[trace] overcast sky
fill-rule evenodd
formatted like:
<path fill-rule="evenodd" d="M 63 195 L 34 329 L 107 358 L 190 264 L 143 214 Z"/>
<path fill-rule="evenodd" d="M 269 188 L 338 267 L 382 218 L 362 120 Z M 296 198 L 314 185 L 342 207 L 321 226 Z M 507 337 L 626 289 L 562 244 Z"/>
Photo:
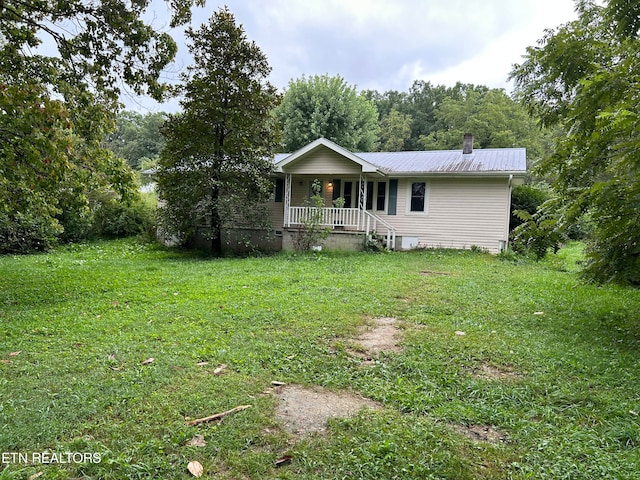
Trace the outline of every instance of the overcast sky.
<path fill-rule="evenodd" d="M 255 41 L 267 56 L 272 69 L 271 82 L 283 92 L 291 79 L 318 74 L 341 75 L 351 85 L 356 85 L 358 90 L 373 89 L 383 92 L 389 90 L 407 91 L 415 80 L 424 80 L 436 85 L 454 85 L 457 81 L 504 89 L 510 92 L 512 87 L 507 78 L 513 64 L 520 62 L 527 46 L 535 45 L 547 28 L 554 28 L 576 17 L 573 0 L 235 0 L 227 0 L 226 4 L 243 27 L 249 39 Z M 172 30 L 172 34 L 180 46 L 177 60 L 165 78 L 177 79 L 177 73 L 191 62 L 182 31 Z M 142 111 L 176 111 L 179 107 L 177 101 L 159 105 L 143 98 L 137 102 L 124 98 L 127 108 Z M 206 9 L 195 9 L 192 25 L 197 26 L 206 22 L 223 3 L 208 0 Z M 160 2 L 153 14 L 156 28 L 163 29 L 165 5 Z"/>

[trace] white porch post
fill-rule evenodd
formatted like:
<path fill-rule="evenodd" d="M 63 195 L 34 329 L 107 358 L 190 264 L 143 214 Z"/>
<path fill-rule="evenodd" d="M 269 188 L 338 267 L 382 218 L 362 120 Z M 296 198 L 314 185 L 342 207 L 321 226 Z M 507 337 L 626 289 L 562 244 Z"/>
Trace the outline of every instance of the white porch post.
<path fill-rule="evenodd" d="M 367 200 L 367 178 L 366 174 L 361 173 L 359 179 L 359 187 L 358 198 L 359 196 L 358 205 L 359 210 L 358 217 L 358 229 L 360 229 L 361 223 L 364 228 L 365 215 Z"/>
<path fill-rule="evenodd" d="M 292 176 L 290 173 L 285 174 L 284 197 L 284 226 L 289 228 L 290 224 L 290 214 L 291 198 Z"/>

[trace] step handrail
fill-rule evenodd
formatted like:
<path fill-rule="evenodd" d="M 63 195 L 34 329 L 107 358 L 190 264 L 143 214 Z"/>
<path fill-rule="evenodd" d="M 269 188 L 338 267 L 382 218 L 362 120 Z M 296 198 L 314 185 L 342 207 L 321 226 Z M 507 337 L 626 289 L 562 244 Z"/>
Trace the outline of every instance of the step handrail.
<path fill-rule="evenodd" d="M 386 228 L 386 244 L 387 248 L 392 249 L 395 247 L 396 231 L 395 227 L 380 217 L 372 213 L 367 211 L 363 211 L 365 218 L 365 232 L 369 239 L 371 239 L 373 234 L 377 232 L 377 224 L 379 223 Z"/>

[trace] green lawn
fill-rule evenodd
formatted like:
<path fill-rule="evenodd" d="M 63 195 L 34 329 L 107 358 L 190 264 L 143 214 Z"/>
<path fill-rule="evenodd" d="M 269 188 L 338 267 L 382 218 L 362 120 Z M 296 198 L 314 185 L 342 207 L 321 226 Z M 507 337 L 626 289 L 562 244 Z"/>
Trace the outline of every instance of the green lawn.
<path fill-rule="evenodd" d="M 125 241 L 68 247 L 45 255 L 0 257 L 0 426 L 0 479 L 25 478 L 43 471 L 41 478 L 193 478 L 186 468 L 190 460 L 200 461 L 208 478 L 516 479 L 640 478 L 640 290 L 582 284 L 576 276 L 577 244 L 542 263 L 511 263 L 483 253 L 438 251 L 380 254 L 326 253 L 316 256 L 279 255 L 265 258 L 209 259 Z M 275 417 L 276 397 L 264 393 L 273 380 L 356 392 L 382 403 L 385 409 L 330 423 L 328 435 L 292 443 Z M 375 365 L 366 367 L 347 350 L 348 341 L 370 316 L 396 316 L 404 327 L 403 353 L 381 355 Z M 99 454 L 100 461 L 26 465 L 11 453 L 32 454 L 76 452 Z M 503 436 L 501 443 L 475 441 L 462 434 L 465 426 L 489 426 Z M 253 406 L 218 422 L 189 427 L 185 421 L 247 404 Z M 185 445 L 198 433 L 205 437 L 205 447 Z M 274 461 L 287 453 L 292 463 L 277 468 Z M 225 375 L 213 374 L 220 363 L 228 365 Z M 488 370 L 505 376 L 483 375 Z"/>

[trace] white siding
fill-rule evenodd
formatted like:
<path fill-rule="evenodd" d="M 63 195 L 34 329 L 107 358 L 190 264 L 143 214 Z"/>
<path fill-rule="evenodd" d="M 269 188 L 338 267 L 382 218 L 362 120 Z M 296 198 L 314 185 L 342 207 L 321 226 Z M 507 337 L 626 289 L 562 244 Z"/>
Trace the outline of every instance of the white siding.
<path fill-rule="evenodd" d="M 363 168 L 360 165 L 325 147 L 321 147 L 311 152 L 307 155 L 299 159 L 292 164 L 287 166 L 286 171 L 296 175 L 340 175 L 359 174 Z"/>
<path fill-rule="evenodd" d="M 418 237 L 421 246 L 451 248 L 469 248 L 473 245 L 484 248 L 495 253 L 499 251 L 502 242 L 506 242 L 509 194 L 508 180 L 504 178 L 479 178 L 432 178 L 427 180 L 427 211 L 423 213 L 409 212 L 410 187 L 412 182 L 426 179 L 400 179 L 398 183 L 397 216 L 390 216 L 382 212 L 373 212 L 397 228 L 397 236 L 407 236 Z"/>
<path fill-rule="evenodd" d="M 395 227 L 397 236 L 418 237 L 420 246 L 438 248 L 469 248 L 474 245 L 496 253 L 500 250 L 501 242 L 506 242 L 508 229 L 509 186 L 507 178 L 432 178 L 399 178 L 398 185 L 396 215 L 388 216 L 389 190 L 389 183 L 387 178 L 385 211 L 376 211 L 376 188 L 374 188 L 373 213 L 386 221 Z M 356 201 L 358 177 L 343 176 L 338 174 L 324 175 L 293 176 L 292 183 L 291 206 L 304 206 L 308 200 L 310 182 L 317 178 L 323 182 L 323 192 L 326 206 L 330 208 L 332 195 L 327 183 L 336 178 L 353 182 L 354 206 Z M 424 180 L 427 184 L 426 212 L 422 213 L 409 212 L 411 183 Z M 283 213 L 284 203 L 270 202 L 271 219 L 275 228 L 280 229 L 283 224 Z M 385 181 L 380 179 L 367 179 L 376 182 Z"/>
<path fill-rule="evenodd" d="M 283 228 L 284 220 L 284 202 L 269 201 L 266 205 L 268 212 L 268 218 L 271 224 L 275 230 L 280 230 Z"/>

